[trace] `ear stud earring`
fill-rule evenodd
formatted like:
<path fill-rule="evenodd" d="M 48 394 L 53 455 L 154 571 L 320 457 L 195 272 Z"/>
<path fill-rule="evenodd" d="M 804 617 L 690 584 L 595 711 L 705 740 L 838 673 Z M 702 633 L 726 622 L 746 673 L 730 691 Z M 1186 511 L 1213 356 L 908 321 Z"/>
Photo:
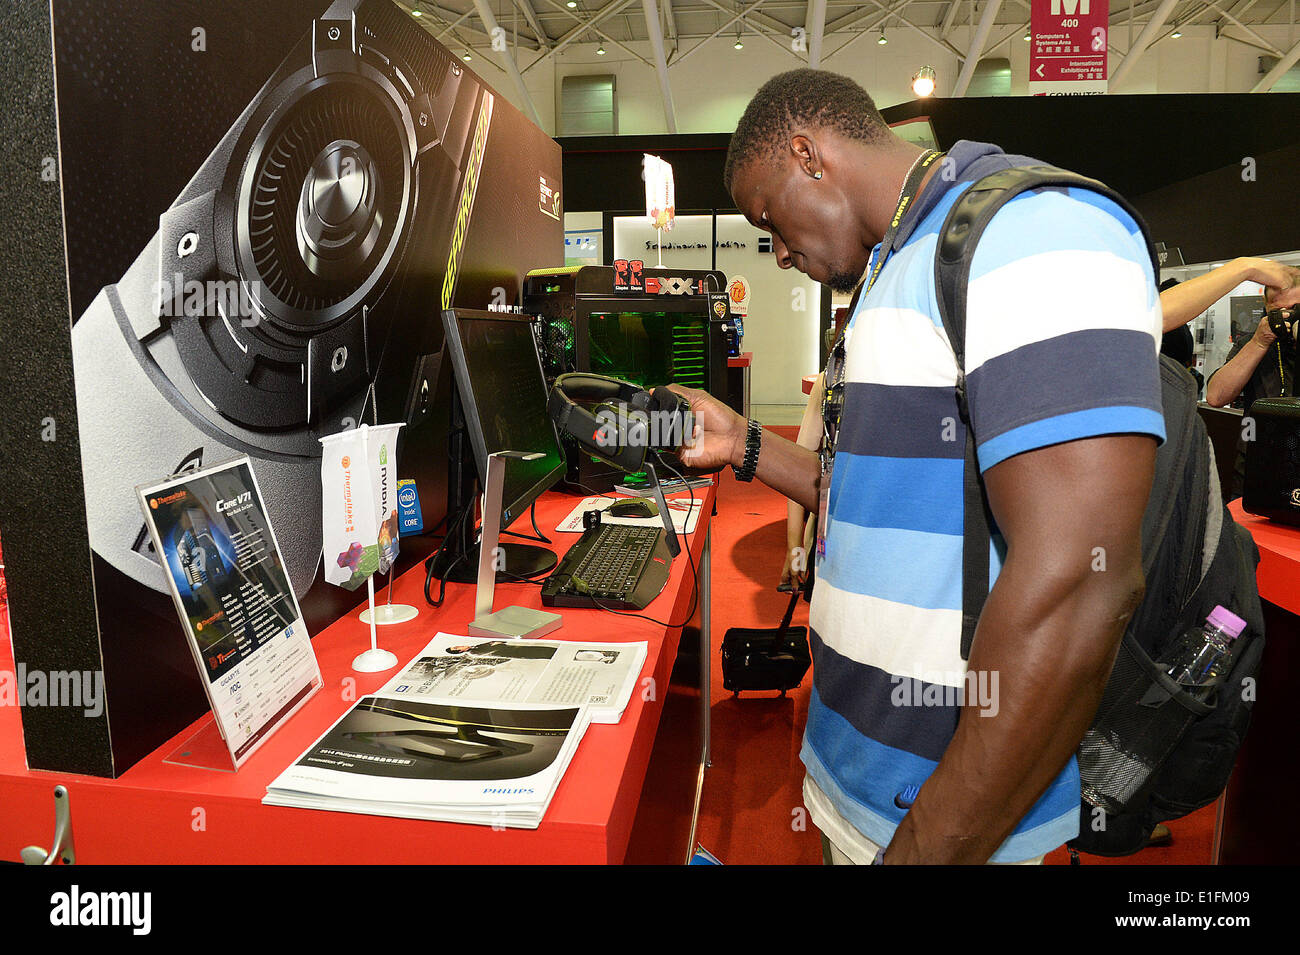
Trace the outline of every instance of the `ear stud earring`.
<path fill-rule="evenodd" d="M 813 178 L 817 180 L 821 180 L 823 176 L 823 172 L 819 170 L 813 174 Z"/>

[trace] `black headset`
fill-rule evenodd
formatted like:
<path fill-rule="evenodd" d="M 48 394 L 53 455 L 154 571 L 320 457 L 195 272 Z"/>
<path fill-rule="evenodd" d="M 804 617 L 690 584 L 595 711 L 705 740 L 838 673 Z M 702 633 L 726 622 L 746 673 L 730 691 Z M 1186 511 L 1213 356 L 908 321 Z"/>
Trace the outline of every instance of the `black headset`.
<path fill-rule="evenodd" d="M 690 438 L 693 421 L 688 400 L 663 387 L 648 391 L 635 384 L 608 377 L 585 373 L 568 373 L 555 378 L 548 399 L 548 413 L 559 431 L 572 437 L 582 450 L 629 473 L 643 470 L 648 450 L 676 449 Z"/>

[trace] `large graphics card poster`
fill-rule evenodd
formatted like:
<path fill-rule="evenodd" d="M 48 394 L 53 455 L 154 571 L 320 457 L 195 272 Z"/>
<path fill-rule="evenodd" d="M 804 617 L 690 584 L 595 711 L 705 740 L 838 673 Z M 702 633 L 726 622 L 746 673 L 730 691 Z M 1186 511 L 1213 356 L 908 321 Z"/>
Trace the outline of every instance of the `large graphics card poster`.
<path fill-rule="evenodd" d="M 236 766 L 322 684 L 318 664 L 288 578 L 248 458 L 139 489 L 140 502 L 156 548 L 166 568 L 169 585 L 217 719 Z"/>
<path fill-rule="evenodd" d="M 402 477 L 417 480 L 423 512 L 431 524 L 445 506 L 445 438 L 435 405 L 442 308 L 516 301 L 524 270 L 559 261 L 563 225 L 536 204 L 538 176 L 559 185 L 559 148 L 435 38 L 435 30 L 394 0 L 109 0 L 93 5 L 54 0 L 54 42 L 75 377 L 90 537 L 99 568 L 163 595 L 162 569 L 142 538 L 132 487 L 152 477 L 246 454 L 252 459 L 283 544 L 289 581 L 300 598 L 321 575 L 321 438 L 376 420 L 402 423 Z"/>

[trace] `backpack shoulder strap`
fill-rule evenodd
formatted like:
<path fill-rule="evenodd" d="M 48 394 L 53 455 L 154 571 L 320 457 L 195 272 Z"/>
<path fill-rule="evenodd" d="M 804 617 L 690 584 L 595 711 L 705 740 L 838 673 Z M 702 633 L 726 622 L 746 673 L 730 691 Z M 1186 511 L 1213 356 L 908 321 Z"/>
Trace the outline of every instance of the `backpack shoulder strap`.
<path fill-rule="evenodd" d="M 935 283 L 941 320 L 957 361 L 956 393 L 960 415 L 966 431 L 963 489 L 964 500 L 963 587 L 961 658 L 968 659 L 977 622 L 989 590 L 989 554 L 991 518 L 976 458 L 975 441 L 967 397 L 965 366 L 965 342 L 968 282 L 977 242 L 997 211 L 1023 192 L 1046 187 L 1087 189 L 1110 199 L 1133 218 L 1143 234 L 1155 275 L 1159 274 L 1158 256 L 1148 230 L 1139 213 L 1126 199 L 1099 181 L 1051 166 L 1036 165 L 1007 168 L 986 176 L 968 187 L 952 206 L 941 229 L 935 256 Z"/>

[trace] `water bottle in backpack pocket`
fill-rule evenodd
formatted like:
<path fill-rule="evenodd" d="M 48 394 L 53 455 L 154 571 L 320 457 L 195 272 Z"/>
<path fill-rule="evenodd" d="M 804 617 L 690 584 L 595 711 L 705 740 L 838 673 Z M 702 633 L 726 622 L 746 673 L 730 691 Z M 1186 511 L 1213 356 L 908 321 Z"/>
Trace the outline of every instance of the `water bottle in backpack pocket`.
<path fill-rule="evenodd" d="M 1079 756 L 1083 799 L 1113 815 L 1125 811 L 1160 767 L 1194 721 L 1214 710 L 1216 690 L 1231 668 L 1236 641 L 1248 624 L 1223 606 L 1216 606 L 1203 626 L 1191 627 L 1154 662 L 1126 640 L 1121 648 L 1094 722 L 1081 741 Z"/>

